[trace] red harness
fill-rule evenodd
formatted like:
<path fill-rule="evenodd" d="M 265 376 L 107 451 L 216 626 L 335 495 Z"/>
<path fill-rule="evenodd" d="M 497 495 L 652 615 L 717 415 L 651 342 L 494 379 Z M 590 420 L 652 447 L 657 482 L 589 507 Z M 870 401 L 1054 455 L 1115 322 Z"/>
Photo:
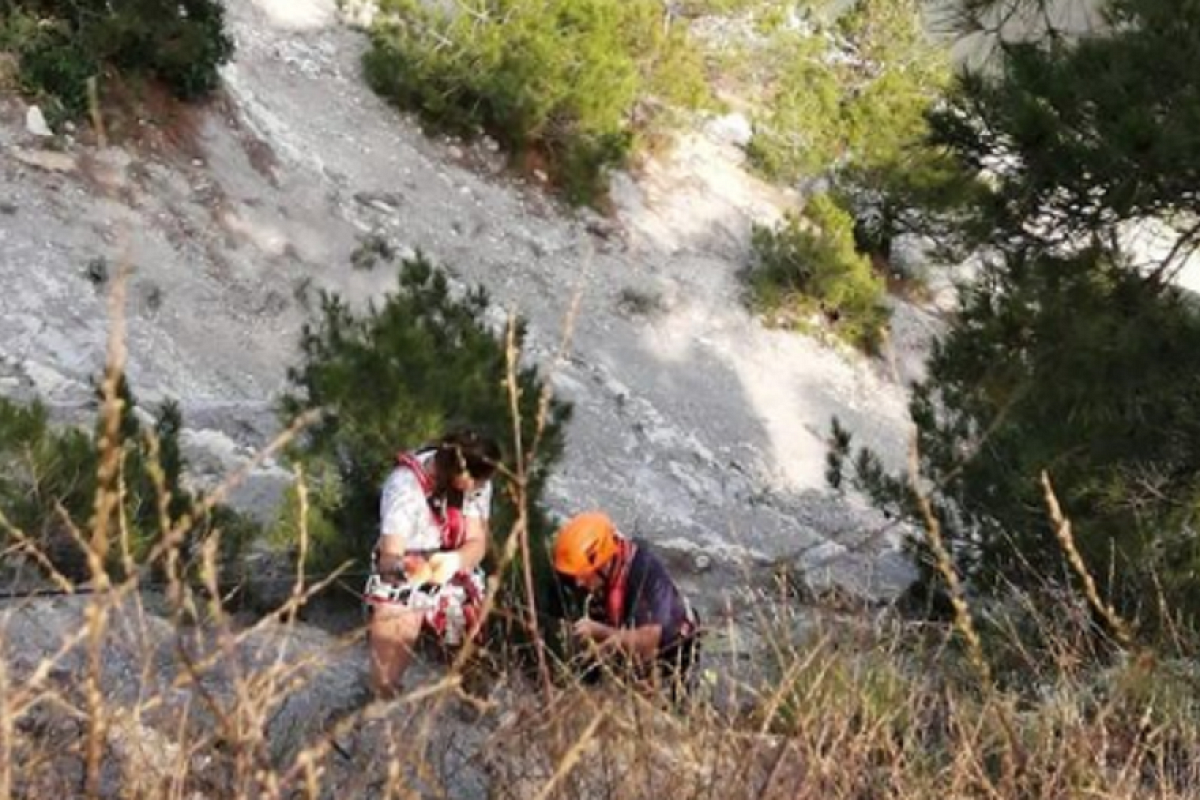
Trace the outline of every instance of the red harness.
<path fill-rule="evenodd" d="M 624 609 L 626 599 L 628 578 L 630 570 L 636 550 L 636 543 L 626 539 L 617 539 L 617 552 L 614 558 L 616 569 L 608 583 L 605 601 L 605 608 L 609 624 L 615 627 L 622 626 Z"/>

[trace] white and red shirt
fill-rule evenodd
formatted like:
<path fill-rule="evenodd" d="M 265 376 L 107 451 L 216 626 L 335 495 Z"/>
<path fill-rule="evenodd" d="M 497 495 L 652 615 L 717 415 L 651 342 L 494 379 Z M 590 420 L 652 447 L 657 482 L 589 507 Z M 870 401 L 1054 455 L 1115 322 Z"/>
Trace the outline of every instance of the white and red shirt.
<path fill-rule="evenodd" d="M 410 467 L 401 464 L 394 468 L 384 483 L 380 504 L 380 537 L 402 535 L 406 551 L 435 551 L 443 548 L 443 533 L 430 511 L 430 502 L 418 477 Z M 489 519 L 493 488 L 489 480 L 463 496 L 462 514 L 464 518 Z M 430 449 L 414 453 L 413 457 L 424 467 L 428 467 L 436 451 Z"/>

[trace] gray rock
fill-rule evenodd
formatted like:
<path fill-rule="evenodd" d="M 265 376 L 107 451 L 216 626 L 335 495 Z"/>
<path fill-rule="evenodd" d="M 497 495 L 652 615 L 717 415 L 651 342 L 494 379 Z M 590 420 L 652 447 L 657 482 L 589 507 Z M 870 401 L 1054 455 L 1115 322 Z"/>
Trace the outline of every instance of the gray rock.
<path fill-rule="evenodd" d="M 750 143 L 754 133 L 752 124 L 746 116 L 740 113 L 731 113 L 716 118 L 709 122 L 706 128 L 708 135 L 718 142 L 744 147 Z"/>
<path fill-rule="evenodd" d="M 94 663 L 89 654 L 86 622 L 101 605 L 98 595 L 33 601 L 17 607 L 0 603 L 0 657 L 9 679 L 7 691 L 52 693 L 84 709 L 84 690 L 95 663 L 107 727 L 99 792 L 100 797 L 160 796 L 186 766 L 190 788 L 207 787 L 201 796 L 230 796 L 237 755 L 212 744 L 229 737 L 220 715 L 236 708 L 241 746 L 256 751 L 260 767 L 285 774 L 303 751 L 315 752 L 328 797 L 364 796 L 389 782 L 394 764 L 404 770 L 411 785 L 425 785 L 423 796 L 487 800 L 490 784 L 476 762 L 490 726 L 466 711 L 453 694 L 435 691 L 419 701 L 370 705 L 365 688 L 366 655 L 361 639 L 342 640 L 303 624 L 264 623 L 243 631 L 233 628 L 223 637 L 210 625 L 178 627 L 146 610 L 158 603 L 152 597 L 130 598 L 107 609 L 107 622 Z M 14 720 L 17 753 L 35 750 L 41 757 L 18 777 L 24 796 L 58 789 L 73 797 L 82 785 L 86 724 L 59 702 L 28 705 Z M 438 681 L 442 674 L 419 661 L 409 670 L 409 685 L 415 688 Z M 181 733 L 189 744 L 208 742 L 188 764 L 181 763 Z"/>
<path fill-rule="evenodd" d="M 382 212 L 391 213 L 402 207 L 404 203 L 404 196 L 397 192 L 372 192 L 363 191 L 354 194 L 354 199 L 361 204 Z"/>
<path fill-rule="evenodd" d="M 364 308 L 395 287 L 392 271 L 344 269 L 361 233 L 378 231 L 450 268 L 455 290 L 482 284 L 502 312 L 513 310 L 529 321 L 527 362 L 550 370 L 574 296 L 582 297 L 564 362 L 552 380 L 576 403 L 563 458 L 550 481 L 554 513 L 599 506 L 652 540 L 687 538 L 713 561 L 702 577 L 715 605 L 729 589 L 731 565 L 769 561 L 813 540 L 848 538 L 862 515 L 823 489 L 824 441 L 829 419 L 835 412 L 862 443 L 902 466 L 906 451 L 906 393 L 868 360 L 832 351 L 811 339 L 763 329 L 738 300 L 750 225 L 777 217 L 795 199 L 746 173 L 734 142 L 745 138 L 746 123 L 732 114 L 715 125 L 724 142 L 696 133 L 632 173 L 614 175 L 611 214 L 567 214 L 532 182 L 482 176 L 445 156 L 454 143 L 424 139 L 414 121 L 383 104 L 360 79 L 361 36 L 334 23 L 331 4 L 230 1 L 226 17 L 239 54 L 222 72 L 228 103 L 198 110 L 202 133 L 185 162 L 95 154 L 92 161 L 57 152 L 25 158 L 38 168 L 0 170 L 0 197 L 20 208 L 19 216 L 3 217 L 0 308 L 0 354 L 35 360 L 57 377 L 92 375 L 103 360 L 107 293 L 82 286 L 78 268 L 98 253 L 139 264 L 138 286 L 163 286 L 163 304 L 131 303 L 129 358 L 138 397 L 176 397 L 183 404 L 194 475 L 206 487 L 240 465 L 280 429 L 276 419 L 244 426 L 274 405 L 298 356 L 299 331 L 312 314 L 299 303 L 281 301 L 296 284 L 334 289 L 354 308 Z M 650 287 L 665 300 L 654 314 L 626 314 L 615 300 L 629 286 Z M 268 475 L 235 498 L 265 511 L 283 483 Z M 48 378 L 38 383 L 61 403 L 76 402 L 75 387 Z M 0 132 L 6 142 L 26 136 L 19 122 Z M 881 548 L 868 548 L 859 566 L 884 558 Z"/>
<path fill-rule="evenodd" d="M 66 173 L 75 173 L 78 168 L 78 160 L 73 154 L 46 150 L 33 150 L 22 148 L 13 148 L 10 152 L 14 158 L 24 164 L 47 172 Z"/>
<path fill-rule="evenodd" d="M 54 134 L 50 128 L 40 107 L 36 105 L 32 105 L 27 109 L 25 122 L 27 132 L 32 135 L 39 137 L 52 137 Z"/>

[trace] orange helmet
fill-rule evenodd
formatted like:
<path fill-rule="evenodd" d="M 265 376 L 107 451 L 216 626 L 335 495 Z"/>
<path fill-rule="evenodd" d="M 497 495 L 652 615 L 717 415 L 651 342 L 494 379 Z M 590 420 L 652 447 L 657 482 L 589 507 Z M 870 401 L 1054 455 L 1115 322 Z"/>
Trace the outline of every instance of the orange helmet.
<path fill-rule="evenodd" d="M 609 562 L 618 551 L 616 527 L 608 516 L 599 512 L 588 512 L 573 517 L 559 530 L 554 543 L 553 554 L 554 566 L 557 571 L 568 576 L 577 577 L 592 574 Z"/>

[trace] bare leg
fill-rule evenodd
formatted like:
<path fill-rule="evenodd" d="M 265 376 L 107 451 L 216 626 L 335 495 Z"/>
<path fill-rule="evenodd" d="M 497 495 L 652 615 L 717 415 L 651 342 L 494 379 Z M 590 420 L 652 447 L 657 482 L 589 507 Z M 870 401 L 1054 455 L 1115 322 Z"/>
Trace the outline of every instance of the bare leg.
<path fill-rule="evenodd" d="M 401 607 L 382 604 L 375 607 L 368 625 L 370 653 L 371 683 L 376 696 L 381 699 L 389 699 L 399 695 L 403 676 L 412 658 L 414 648 L 421 629 L 424 613 Z"/>

